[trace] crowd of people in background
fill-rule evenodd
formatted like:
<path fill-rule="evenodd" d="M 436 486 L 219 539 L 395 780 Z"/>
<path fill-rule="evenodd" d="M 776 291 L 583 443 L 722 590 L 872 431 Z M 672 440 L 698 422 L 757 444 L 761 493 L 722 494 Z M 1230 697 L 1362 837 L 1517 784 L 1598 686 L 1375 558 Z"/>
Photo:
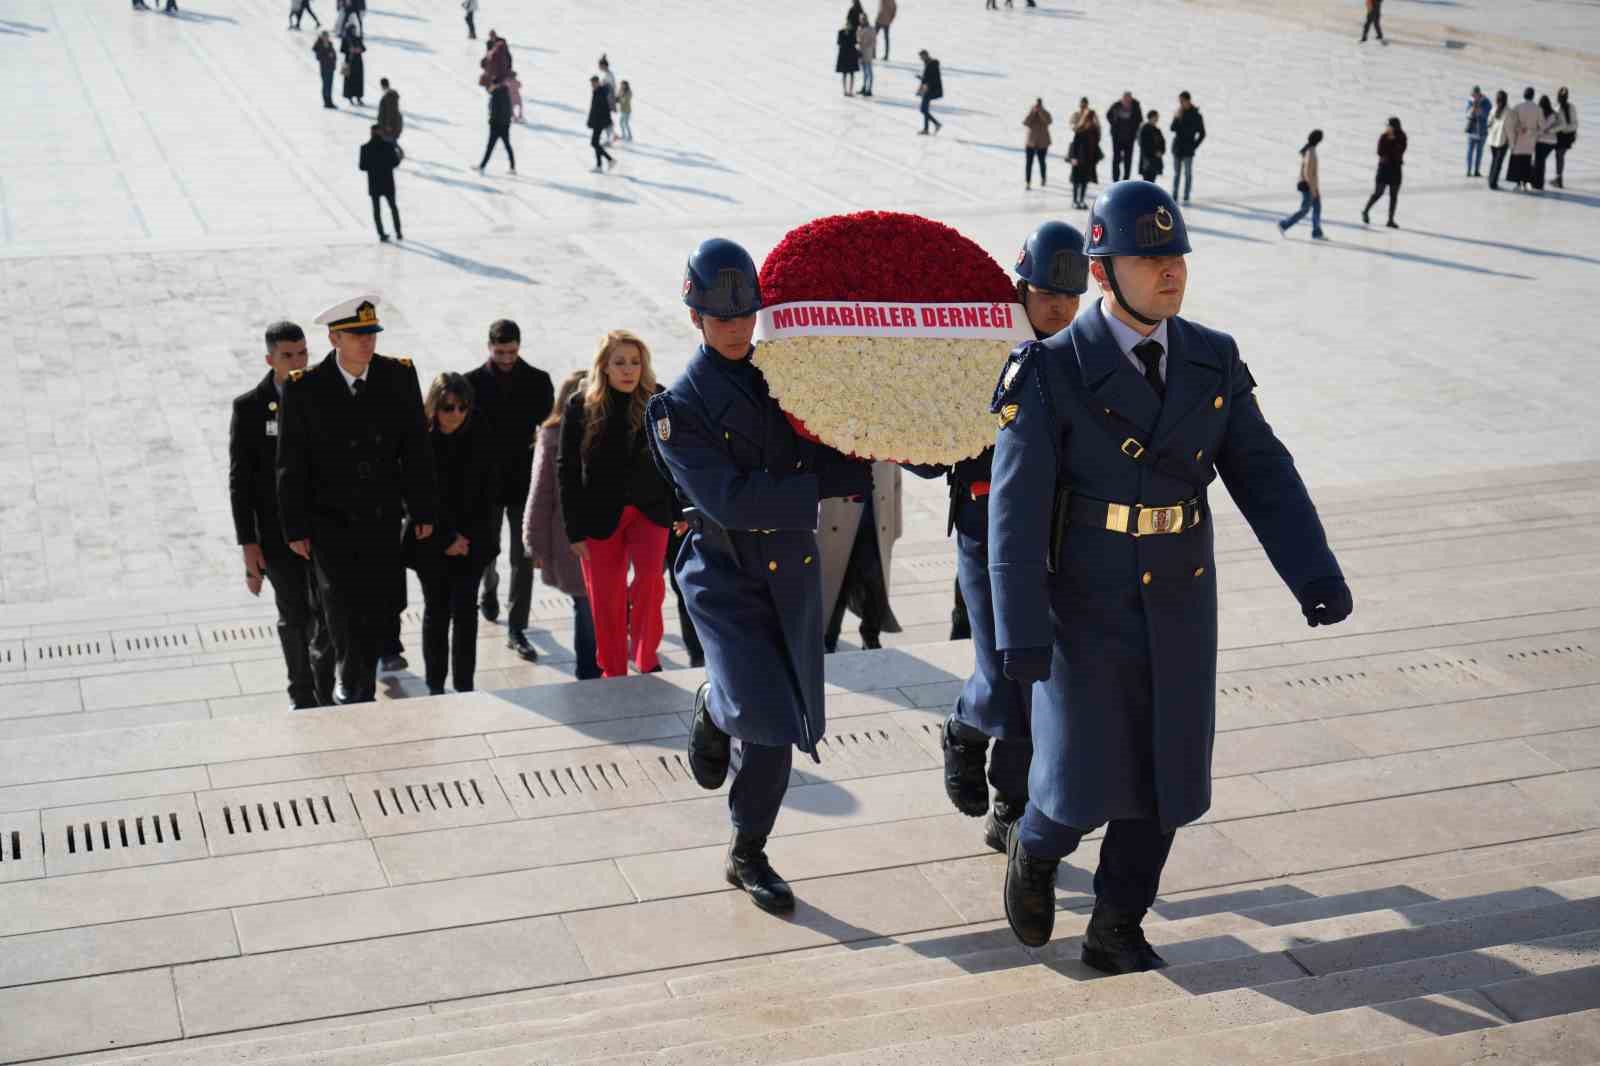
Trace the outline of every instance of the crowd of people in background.
<path fill-rule="evenodd" d="M 1101 143 L 1108 128 L 1112 150 L 1112 182 L 1132 178 L 1136 151 L 1138 173 L 1143 180 L 1154 181 L 1164 173 L 1168 141 L 1161 128 L 1159 111 L 1146 111 L 1131 91 L 1126 91 L 1106 109 L 1104 121 L 1084 96 L 1068 121 L 1070 140 L 1064 158 L 1071 168 L 1073 207 L 1088 209 L 1088 186 L 1100 184 L 1099 164 L 1106 158 Z M 1172 133 L 1171 150 L 1174 162 L 1173 197 L 1180 198 L 1188 203 L 1192 189 L 1194 156 L 1206 136 L 1205 123 L 1189 92 L 1179 93 L 1177 113 L 1168 127 Z M 1035 161 L 1039 166 L 1041 188 L 1046 185 L 1046 161 L 1052 138 L 1049 129 L 1052 118 L 1039 97 L 1021 122 L 1027 131 L 1025 142 L 1025 189 L 1031 189 Z"/>
<path fill-rule="evenodd" d="M 1497 91 L 1492 106 L 1477 86 L 1467 102 L 1468 176 L 1481 177 L 1482 148 L 1487 145 L 1491 157 L 1488 188 L 1499 189 L 1503 165 L 1505 180 L 1517 191 L 1531 189 L 1541 191 L 1546 187 L 1549 159 L 1555 159 L 1554 188 L 1563 188 L 1566 153 L 1576 143 L 1579 121 L 1567 87 L 1559 88 L 1554 104 L 1548 94 L 1537 96 L 1534 86 L 1524 88 L 1521 101 L 1513 106 L 1505 89 Z"/>

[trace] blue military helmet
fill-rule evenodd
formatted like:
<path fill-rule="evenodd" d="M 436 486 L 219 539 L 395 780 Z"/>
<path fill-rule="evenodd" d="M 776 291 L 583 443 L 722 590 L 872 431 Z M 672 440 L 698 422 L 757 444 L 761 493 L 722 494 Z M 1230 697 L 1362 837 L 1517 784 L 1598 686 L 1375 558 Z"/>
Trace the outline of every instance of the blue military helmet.
<path fill-rule="evenodd" d="M 1080 295 L 1087 291 L 1089 260 L 1084 251 L 1085 243 L 1083 234 L 1073 226 L 1061 221 L 1049 221 L 1042 224 L 1028 237 L 1019 254 L 1014 272 L 1033 289 L 1051 292 Z"/>
<path fill-rule="evenodd" d="M 1162 186 L 1143 180 L 1124 180 L 1110 184 L 1095 200 L 1089 215 L 1089 240 L 1086 253 L 1089 257 L 1128 256 L 1146 257 L 1190 254 L 1191 250 L 1183 217 L 1176 203 Z"/>
<path fill-rule="evenodd" d="M 757 269 L 749 253 L 739 244 L 723 238 L 712 238 L 701 242 L 690 256 L 686 265 L 682 294 L 684 303 L 695 311 L 717 318 L 736 318 L 755 313 L 763 306 Z"/>

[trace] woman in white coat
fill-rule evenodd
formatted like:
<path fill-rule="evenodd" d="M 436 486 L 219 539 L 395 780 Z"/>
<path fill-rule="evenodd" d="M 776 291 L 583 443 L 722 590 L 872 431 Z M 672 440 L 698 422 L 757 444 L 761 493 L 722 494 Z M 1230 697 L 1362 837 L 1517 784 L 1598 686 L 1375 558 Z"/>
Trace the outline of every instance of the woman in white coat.
<path fill-rule="evenodd" d="M 1542 115 L 1533 98 L 1534 90 L 1530 87 L 1524 90 L 1524 100 L 1512 109 L 1505 123 L 1506 134 L 1510 142 L 1510 157 L 1506 178 L 1519 192 L 1532 182 L 1534 159 L 1540 132 Z"/>
<path fill-rule="evenodd" d="M 902 630 L 888 603 L 893 548 L 903 529 L 902 472 L 897 464 L 886 462 L 872 463 L 873 496 L 870 503 L 840 498 L 823 500 L 819 506 L 817 539 L 821 557 L 825 651 L 835 651 L 846 606 L 861 618 L 860 634 L 863 648 L 878 648 L 880 632 L 897 633 Z M 871 526 L 862 524 L 870 515 Z"/>

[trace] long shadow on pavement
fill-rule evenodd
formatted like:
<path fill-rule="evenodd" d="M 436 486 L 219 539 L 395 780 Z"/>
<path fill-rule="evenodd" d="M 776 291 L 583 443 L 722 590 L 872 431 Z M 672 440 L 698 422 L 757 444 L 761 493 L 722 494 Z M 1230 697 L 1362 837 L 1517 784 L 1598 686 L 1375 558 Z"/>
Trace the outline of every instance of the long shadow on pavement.
<path fill-rule="evenodd" d="M 492 279 L 534 285 L 539 283 L 527 275 L 509 269 L 451 253 L 425 243 L 405 242 L 396 245 L 396 249 L 418 254 L 475 275 Z"/>

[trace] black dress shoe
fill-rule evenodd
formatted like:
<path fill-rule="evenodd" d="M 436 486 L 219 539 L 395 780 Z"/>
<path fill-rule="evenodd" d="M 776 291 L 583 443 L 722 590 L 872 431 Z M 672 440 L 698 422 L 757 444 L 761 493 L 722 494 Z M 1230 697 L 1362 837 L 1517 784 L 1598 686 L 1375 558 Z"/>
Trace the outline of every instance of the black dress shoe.
<path fill-rule="evenodd" d="M 709 683 L 702 683 L 695 696 L 694 714 L 691 726 L 688 745 L 688 758 L 690 769 L 701 788 L 712 790 L 720 788 L 726 780 L 731 756 L 731 742 L 729 736 L 720 729 L 711 718 L 708 707 Z"/>
<path fill-rule="evenodd" d="M 519 657 L 530 663 L 538 661 L 538 654 L 536 648 L 530 643 L 523 630 L 512 630 L 508 632 L 507 647 L 515 651 Z"/>
<path fill-rule="evenodd" d="M 1152 948 L 1143 933 L 1139 915 L 1122 913 L 1097 904 L 1084 937 L 1081 958 L 1086 965 L 1108 974 L 1123 974 L 1163 969 L 1169 964 Z"/>
<path fill-rule="evenodd" d="M 500 610 L 499 602 L 497 596 L 492 593 L 485 595 L 482 599 L 480 606 L 482 617 L 492 623 L 498 619 Z"/>
<path fill-rule="evenodd" d="M 380 667 L 383 672 L 392 673 L 408 669 L 409 663 L 402 654 L 391 654 L 383 656 L 380 660 Z"/>
<path fill-rule="evenodd" d="M 983 816 L 989 809 L 988 787 L 985 776 L 985 762 L 988 745 L 987 737 L 980 742 L 960 739 L 955 733 L 956 720 L 953 714 L 946 721 L 941 731 L 941 744 L 944 760 L 944 783 L 948 797 L 957 810 L 971 817 Z"/>
<path fill-rule="evenodd" d="M 748 893 L 753 903 L 762 910 L 775 914 L 788 914 L 794 910 L 795 901 L 792 889 L 772 868 L 764 852 L 765 838 L 742 838 L 736 833 L 729 849 L 725 872 L 728 882 Z"/>
<path fill-rule="evenodd" d="M 1003 893 L 1006 916 L 1011 929 L 1021 943 L 1029 947 L 1041 947 L 1049 942 L 1052 935 L 1055 915 L 1055 885 L 1059 860 L 1034 858 L 1020 843 L 1020 825 L 1014 822 L 1008 837 L 1008 859 Z"/>
<path fill-rule="evenodd" d="M 1007 853 L 1007 843 L 1012 825 L 1023 815 L 1027 801 L 1011 802 L 997 795 L 991 808 L 985 826 L 985 843 L 994 850 L 1003 854 Z"/>
<path fill-rule="evenodd" d="M 705 665 L 705 658 L 703 654 L 691 655 L 689 662 L 691 668 L 703 668 Z"/>

